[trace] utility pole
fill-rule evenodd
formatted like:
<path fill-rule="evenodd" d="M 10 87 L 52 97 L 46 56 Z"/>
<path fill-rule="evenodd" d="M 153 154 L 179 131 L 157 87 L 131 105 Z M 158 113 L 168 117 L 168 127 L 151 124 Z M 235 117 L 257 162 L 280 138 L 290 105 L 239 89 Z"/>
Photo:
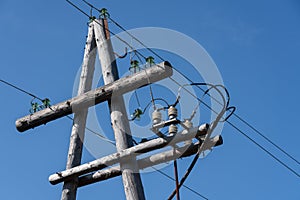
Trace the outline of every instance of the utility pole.
<path fill-rule="evenodd" d="M 98 21 L 99 23 L 94 22 L 95 28 L 95 33 L 97 41 L 98 52 L 101 64 L 104 84 L 109 84 L 119 79 L 119 77 L 116 63 L 112 45 L 110 38 L 109 29 L 106 17 L 104 16 Z M 126 110 L 123 97 L 122 95 L 116 95 L 112 94 L 112 99 L 108 102 L 110 110 L 112 127 L 114 131 L 116 143 L 117 151 L 119 152 L 132 146 L 133 146 L 132 137 Z M 132 158 L 121 161 L 120 165 L 122 172 L 122 176 L 125 193 L 127 200 L 143 200 L 145 199 L 143 187 L 140 176 L 138 167 L 137 162 L 135 157 L 130 157 Z"/>
<path fill-rule="evenodd" d="M 67 164 L 66 165 L 66 170 L 80 165 L 81 161 L 83 145 L 87 114 L 89 109 L 79 109 L 75 112 L 70 141 Z M 95 51 L 96 43 L 94 33 L 94 25 L 91 23 L 89 27 L 88 35 L 85 50 L 80 80 L 78 91 L 76 95 L 80 95 L 90 90 L 92 86 L 92 81 L 94 73 L 95 60 L 96 56 L 96 49 Z M 77 191 L 78 180 L 77 176 L 72 179 L 64 182 L 61 198 L 61 200 L 75 200 Z"/>
<path fill-rule="evenodd" d="M 86 43 L 81 74 L 77 96 L 72 98 L 48 107 L 16 120 L 16 127 L 18 131 L 22 132 L 68 115 L 74 113 L 74 117 L 66 167 L 65 171 L 57 172 L 49 176 L 49 180 L 51 184 L 64 183 L 61 198 L 61 200 L 76 200 L 77 188 L 122 175 L 124 189 L 127 200 L 144 200 L 145 196 L 139 170 L 157 165 L 166 162 L 200 153 L 205 150 L 211 149 L 224 143 L 221 136 L 211 137 L 211 133 L 220 119 L 222 113 L 218 115 L 217 119 L 212 125 L 206 124 L 194 126 L 190 121 L 177 119 L 177 109 L 171 105 L 168 109 L 168 120 L 163 120 L 159 110 L 154 111 L 152 117 L 152 131 L 159 137 L 142 142 L 133 146 L 133 142 L 127 113 L 123 98 L 123 94 L 151 84 L 172 76 L 173 72 L 171 64 L 166 61 L 152 65 L 142 70 L 125 77 L 119 78 L 115 57 L 110 37 L 110 32 L 108 26 L 106 9 L 102 9 L 100 20 L 90 17 L 87 41 Z M 88 108 L 95 105 L 107 101 L 110 109 L 111 123 L 115 136 L 117 152 L 103 157 L 87 163 L 81 164 L 82 153 Z M 104 86 L 91 90 L 97 50 L 101 64 L 104 82 Z M 139 159 L 136 155 L 141 155 L 168 146 L 173 147 L 173 149 L 150 155 Z M 162 134 L 161 129 L 165 127 L 169 127 L 169 135 Z M 179 124 L 183 129 L 178 131 Z"/>

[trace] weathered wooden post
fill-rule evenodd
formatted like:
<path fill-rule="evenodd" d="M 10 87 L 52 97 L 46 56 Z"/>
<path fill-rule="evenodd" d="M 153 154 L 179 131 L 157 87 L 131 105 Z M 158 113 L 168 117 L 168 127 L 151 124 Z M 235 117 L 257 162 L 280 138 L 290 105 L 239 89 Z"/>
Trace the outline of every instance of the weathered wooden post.
<path fill-rule="evenodd" d="M 68 158 L 66 166 L 66 169 L 69 169 L 73 167 L 77 166 L 81 164 L 82 150 L 85 131 L 86 121 L 88 111 L 87 107 L 83 109 L 79 109 L 75 111 L 71 136 L 70 138 L 70 142 L 68 154 Z M 86 46 L 83 61 L 81 74 L 80 81 L 77 94 L 80 95 L 90 90 L 91 90 L 94 71 L 96 52 L 96 43 L 94 33 L 94 23 L 89 24 L 89 28 Z M 78 182 L 78 178 L 76 176 L 72 179 L 64 182 L 61 199 L 64 200 L 75 200 L 77 191 Z"/>
<path fill-rule="evenodd" d="M 104 15 L 104 17 L 94 22 L 95 30 L 95 34 L 97 39 L 97 43 L 99 58 L 101 63 L 103 79 L 105 84 L 109 84 L 119 79 L 119 77 L 116 63 L 108 27 L 107 20 Z M 130 127 L 126 110 L 123 97 L 122 95 L 118 95 L 112 94 L 112 98 L 109 102 L 109 106 L 111 115 L 111 121 L 115 136 L 117 150 L 118 152 L 132 146 L 133 145 Z M 120 166 L 121 166 L 123 183 L 126 197 L 127 200 L 145 200 L 144 192 L 140 176 L 139 171 L 135 157 L 131 157 L 130 159 L 126 159 L 126 161 L 121 161 Z"/>

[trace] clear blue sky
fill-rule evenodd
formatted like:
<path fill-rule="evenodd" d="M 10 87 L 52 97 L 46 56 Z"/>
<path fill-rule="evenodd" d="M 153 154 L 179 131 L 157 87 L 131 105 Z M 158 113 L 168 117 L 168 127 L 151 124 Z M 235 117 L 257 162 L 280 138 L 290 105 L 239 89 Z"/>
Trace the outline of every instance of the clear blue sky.
<path fill-rule="evenodd" d="M 296 0 L 236 1 L 207 0 L 191 1 L 139 1 L 135 0 L 125 1 L 94 1 L 95 5 L 108 8 L 112 17 L 128 29 L 148 26 L 169 28 L 183 33 L 191 37 L 201 44 L 211 56 L 219 68 L 226 86 L 230 91 L 233 105 L 237 107 L 236 112 L 300 161 L 300 151 L 299 146 L 300 136 L 298 128 L 300 107 L 299 84 L 300 63 L 299 59 L 300 39 L 300 3 Z M 63 0 L 43 1 L 34 0 L 20 1 L 0 0 L 0 32 L 1 78 L 17 85 L 41 97 L 49 97 L 54 104 L 71 97 L 75 76 L 82 61 L 87 29 L 87 19 Z M 1 140 L 0 151 L 1 159 L 0 192 L 1 199 L 17 200 L 22 199 L 40 199 L 47 200 L 60 199 L 62 185 L 51 186 L 48 180 L 49 174 L 65 169 L 71 126 L 71 122 L 64 118 L 21 134 L 15 128 L 15 120 L 27 114 L 31 97 L 0 83 L 1 107 Z M 186 184 L 210 199 L 218 200 L 229 199 L 289 199 L 293 200 L 300 199 L 300 179 L 255 146 L 226 123 L 223 132 L 224 144 L 216 149 L 207 157 L 198 162 Z M 78 199 L 124 199 L 121 177 L 106 181 L 82 188 L 78 192 Z M 141 174 L 147 199 L 166 199 L 174 187 L 174 183 L 157 172 Z M 300 166 L 266 143 L 247 127 L 232 117 L 233 122 L 250 136 L 259 142 L 300 174 Z M 185 189 L 181 189 L 182 199 L 202 199 Z M 184 173 L 190 158 L 179 162 L 180 173 Z M 84 149 L 83 162 L 93 160 L 92 156 Z M 173 177 L 173 170 L 171 166 L 162 170 Z"/>

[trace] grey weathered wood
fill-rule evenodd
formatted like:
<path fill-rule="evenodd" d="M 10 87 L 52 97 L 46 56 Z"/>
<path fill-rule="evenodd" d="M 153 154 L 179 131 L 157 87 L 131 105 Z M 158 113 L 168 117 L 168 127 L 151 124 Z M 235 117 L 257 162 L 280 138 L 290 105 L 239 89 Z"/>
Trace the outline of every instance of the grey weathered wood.
<path fill-rule="evenodd" d="M 97 40 L 98 53 L 100 60 L 102 71 L 103 79 L 105 84 L 109 84 L 119 79 L 118 71 L 116 62 L 111 41 L 109 37 L 107 19 L 100 19 L 98 23 L 94 22 L 95 28 L 95 33 Z M 133 145 L 130 127 L 128 119 L 125 105 L 124 100 L 122 95 L 113 95 L 111 99 L 110 98 L 109 105 L 111 118 L 111 122 L 115 137 L 117 151 L 119 152 Z M 130 158 L 120 162 L 120 165 L 122 173 L 122 177 L 125 194 L 127 200 L 145 200 L 144 190 L 138 169 L 137 162 L 134 156 L 131 156 Z M 102 26 L 98 25 L 101 24 Z"/>
<path fill-rule="evenodd" d="M 88 109 L 86 108 L 75 112 L 71 135 L 67 161 L 66 168 L 67 169 L 80 165 L 81 163 L 82 152 L 84 136 L 85 131 L 86 121 Z M 79 85 L 77 94 L 80 95 L 90 90 L 92 86 L 92 81 L 94 73 L 96 53 L 96 42 L 94 32 L 94 25 L 90 23 L 88 34 L 84 55 Z M 77 187 L 78 183 L 78 178 L 74 176 L 73 178 L 64 182 L 61 198 L 61 200 L 76 200 Z"/>
<path fill-rule="evenodd" d="M 94 90 L 90 91 L 78 96 L 57 104 L 45 109 L 24 117 L 17 120 L 16 123 L 16 127 L 18 131 L 23 132 L 27 130 L 47 123 L 72 113 L 78 110 L 87 108 L 99 103 L 106 101 L 111 98 L 112 95 L 117 96 L 128 92 L 144 86 L 148 85 L 148 81 L 147 74 L 150 80 L 150 84 L 156 82 L 168 77 L 172 76 L 172 68 L 169 62 L 163 62 L 159 64 L 146 69 L 132 75 L 127 76 L 120 79 L 112 83 L 98 88 Z"/>
<path fill-rule="evenodd" d="M 147 157 L 142 159 L 139 159 L 138 162 L 139 169 L 144 169 L 152 166 L 171 161 L 172 160 L 180 158 L 188 157 L 198 152 L 200 145 L 199 141 L 197 143 L 180 147 L 176 147 L 174 152 L 174 149 L 153 155 Z M 89 174 L 79 177 L 78 182 L 78 187 L 86 186 L 87 185 L 106 180 L 111 178 L 116 177 L 121 175 L 121 171 L 120 166 L 116 166 L 108 169 L 98 171 L 94 173 Z M 204 151 L 220 145 L 223 143 L 222 137 L 220 136 L 216 136 L 212 138 L 211 138 L 207 144 L 205 144 Z"/>
<path fill-rule="evenodd" d="M 108 167 L 118 163 L 122 160 L 122 161 L 126 161 L 126 160 L 134 155 L 138 155 L 142 153 L 146 153 L 169 145 L 175 145 L 176 143 L 189 140 L 195 137 L 205 136 L 209 127 L 208 123 L 197 127 L 195 127 L 188 130 L 184 130 L 178 133 L 174 136 L 168 136 L 164 138 L 157 138 L 137 145 L 123 150 L 119 152 L 109 155 L 88 163 L 83 164 L 79 166 L 54 174 L 49 177 L 50 184 L 57 184 L 73 177 L 76 177 Z"/>

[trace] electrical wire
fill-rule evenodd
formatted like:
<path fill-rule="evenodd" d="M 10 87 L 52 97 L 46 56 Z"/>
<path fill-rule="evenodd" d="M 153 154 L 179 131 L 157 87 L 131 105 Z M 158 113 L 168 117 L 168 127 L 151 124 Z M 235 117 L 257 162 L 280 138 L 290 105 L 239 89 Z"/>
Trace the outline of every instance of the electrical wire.
<path fill-rule="evenodd" d="M 249 140 L 257 146 L 266 153 L 282 165 L 287 169 L 293 173 L 298 177 L 300 178 L 300 174 L 295 171 L 282 161 L 269 151 L 250 137 L 244 132 L 232 123 L 233 122 L 227 121 L 227 123 L 231 125 L 233 127 L 240 133 Z"/>
<path fill-rule="evenodd" d="M 180 188 L 182 186 L 189 175 L 197 162 L 200 155 L 200 154 L 197 153 L 193 159 L 191 163 L 186 171 L 184 175 L 181 179 L 178 186 Z M 173 191 L 168 198 L 168 200 L 171 200 L 176 194 L 176 190 L 173 190 Z"/>
<path fill-rule="evenodd" d="M 156 101 L 160 101 L 164 102 L 167 106 L 168 107 L 163 107 L 163 109 L 166 109 L 170 107 L 170 106 L 166 100 L 162 98 L 157 98 L 153 99 L 154 103 Z M 151 102 L 148 103 L 145 107 L 143 111 L 144 114 L 145 112 L 149 107 L 152 103 L 152 99 Z"/>
<path fill-rule="evenodd" d="M 176 185 L 175 191 L 176 195 L 176 199 L 179 200 L 180 200 L 179 184 L 178 169 L 177 162 L 176 158 L 173 162 L 174 168 L 175 181 Z"/>
<path fill-rule="evenodd" d="M 142 107 L 141 106 L 138 95 L 136 89 L 134 92 L 135 96 L 138 106 L 138 107 Z"/>
<path fill-rule="evenodd" d="M 114 141 L 110 140 L 101 134 L 87 127 L 84 128 L 97 136 L 103 140 L 110 143 L 114 145 L 116 144 Z M 74 121 L 75 120 L 71 117 L 67 115 L 68 116 L 64 116 L 66 117 L 71 120 L 72 120 L 73 123 L 71 124 L 75 126 Z"/>
<path fill-rule="evenodd" d="M 223 103 L 223 107 L 228 107 L 229 103 L 229 101 L 230 97 L 228 92 L 226 88 L 223 85 L 222 87 L 224 88 L 227 94 L 227 103 L 224 96 L 222 93 L 217 87 L 221 86 L 222 85 L 215 85 L 208 83 L 192 83 L 190 84 L 186 84 L 181 86 L 178 90 L 178 94 L 176 100 L 176 102 L 179 102 L 180 97 L 180 93 L 181 89 L 186 87 L 187 86 L 210 86 L 210 88 L 205 91 L 202 97 L 202 100 L 199 102 L 203 102 L 203 98 L 211 89 L 215 89 L 220 95 L 222 99 Z"/>
<path fill-rule="evenodd" d="M 274 146 L 283 153 L 291 159 L 300 165 L 300 163 L 296 158 L 291 155 L 286 151 L 279 146 L 266 136 L 260 131 L 253 126 L 245 120 L 243 119 L 238 115 L 234 113 L 233 112 L 233 116 L 234 116 L 249 127 L 255 132 L 267 141 Z"/>
<path fill-rule="evenodd" d="M 182 186 L 195 194 L 200 197 L 206 200 L 208 200 L 208 198 L 198 192 L 190 187 L 184 184 Z M 152 167 L 153 169 L 157 171 L 161 174 L 168 178 L 169 179 L 173 181 L 175 181 L 175 179 L 162 171 L 154 167 Z"/>
<path fill-rule="evenodd" d="M 1 79 L 0 78 L 0 82 L 4 83 L 5 84 L 18 90 L 26 94 L 28 94 L 28 95 L 41 101 L 42 101 L 44 100 L 31 93 L 22 89 L 19 87 L 18 87 L 15 85 Z"/>

